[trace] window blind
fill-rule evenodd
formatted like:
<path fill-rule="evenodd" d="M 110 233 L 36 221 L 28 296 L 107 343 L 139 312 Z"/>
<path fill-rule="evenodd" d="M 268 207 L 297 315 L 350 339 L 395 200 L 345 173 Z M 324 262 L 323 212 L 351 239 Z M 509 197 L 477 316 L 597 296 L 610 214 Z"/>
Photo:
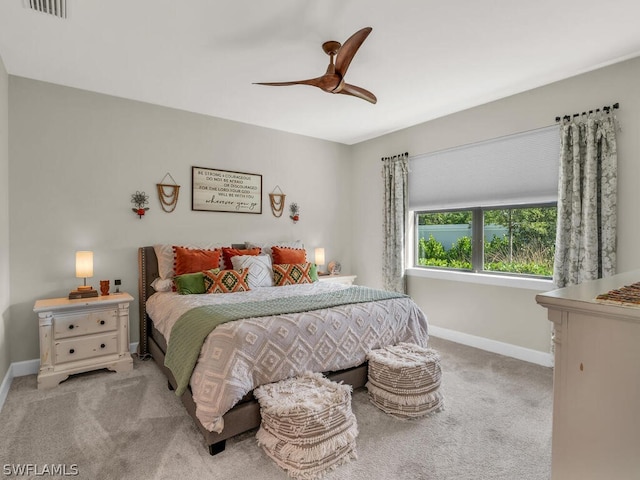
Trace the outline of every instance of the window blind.
<path fill-rule="evenodd" d="M 480 207 L 495 207 L 511 205 L 545 203 L 557 201 L 560 146 L 559 126 L 555 125 L 543 128 L 426 154 L 410 157 L 408 180 L 409 208 L 414 211 Z"/>

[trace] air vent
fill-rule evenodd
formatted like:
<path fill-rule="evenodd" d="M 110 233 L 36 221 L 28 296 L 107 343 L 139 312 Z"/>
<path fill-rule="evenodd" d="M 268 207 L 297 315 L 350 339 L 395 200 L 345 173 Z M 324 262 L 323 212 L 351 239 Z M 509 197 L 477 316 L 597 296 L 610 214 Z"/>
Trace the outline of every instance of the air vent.
<path fill-rule="evenodd" d="M 26 0 L 26 6 L 31 9 L 42 13 L 54 16 L 61 18 L 67 18 L 67 0 Z"/>

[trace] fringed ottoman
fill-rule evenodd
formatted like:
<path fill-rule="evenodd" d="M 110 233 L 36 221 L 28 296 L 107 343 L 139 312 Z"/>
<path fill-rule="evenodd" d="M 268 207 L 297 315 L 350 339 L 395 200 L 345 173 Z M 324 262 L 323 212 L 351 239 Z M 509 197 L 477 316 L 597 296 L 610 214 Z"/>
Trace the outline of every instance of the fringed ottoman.
<path fill-rule="evenodd" d="M 253 392 L 259 402 L 262 420 L 256 436 L 258 443 L 275 463 L 288 472 L 291 477 L 309 479 L 317 478 L 327 471 L 357 457 L 355 440 L 358 434 L 357 423 L 351 409 L 351 387 L 333 382 L 316 373 L 309 373 L 301 376 L 258 387 Z"/>
<path fill-rule="evenodd" d="M 399 343 L 398 345 L 386 347 L 368 352 L 368 381 L 366 385 L 372 403 L 386 413 L 403 418 L 419 417 L 443 408 L 443 398 L 439 388 L 441 380 L 441 371 L 439 354 L 434 350 L 407 343 Z"/>

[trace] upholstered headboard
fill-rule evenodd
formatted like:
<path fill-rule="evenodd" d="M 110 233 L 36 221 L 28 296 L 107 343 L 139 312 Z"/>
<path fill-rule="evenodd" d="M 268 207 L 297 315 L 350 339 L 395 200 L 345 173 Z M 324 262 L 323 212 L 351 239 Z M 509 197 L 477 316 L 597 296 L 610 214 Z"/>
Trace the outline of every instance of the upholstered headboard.
<path fill-rule="evenodd" d="M 138 248 L 138 275 L 139 311 L 139 338 L 138 353 L 141 359 L 149 355 L 148 346 L 148 334 L 151 328 L 150 321 L 146 313 L 146 301 L 154 292 L 151 284 L 159 275 L 157 258 L 153 246 L 147 246 Z"/>

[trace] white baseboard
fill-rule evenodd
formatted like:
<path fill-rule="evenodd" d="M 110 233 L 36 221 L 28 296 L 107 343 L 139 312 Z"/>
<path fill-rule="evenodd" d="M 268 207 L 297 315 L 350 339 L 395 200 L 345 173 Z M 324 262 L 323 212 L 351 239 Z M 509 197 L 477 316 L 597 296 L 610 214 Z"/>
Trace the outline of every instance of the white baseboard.
<path fill-rule="evenodd" d="M 553 356 L 552 354 L 494 340 L 476 336 L 440 327 L 429 325 L 429 335 L 462 344 L 491 352 L 525 361 L 547 367 L 553 367 Z"/>
<path fill-rule="evenodd" d="M 13 379 L 12 370 L 12 365 L 10 365 L 8 370 L 0 386 L 0 412 L 3 406 L 9 391 L 10 386 Z"/>
<path fill-rule="evenodd" d="M 34 359 L 32 360 L 23 361 L 17 362 L 13 362 L 10 367 L 12 374 L 12 378 L 24 376 L 33 374 L 37 374 L 40 364 L 40 359 Z"/>
<path fill-rule="evenodd" d="M 1 410 L 9 391 L 13 378 L 37 373 L 39 366 L 39 359 L 33 360 L 15 362 L 11 363 L 7 372 L 0 386 L 0 412 Z"/>
<path fill-rule="evenodd" d="M 30 360 L 11 363 L 7 372 L 0 386 L 0 411 L 1 411 L 9 391 L 12 380 L 16 377 L 24 376 L 38 373 L 40 363 L 39 359 Z M 138 342 L 130 343 L 130 351 L 133 355 L 137 350 Z"/>

